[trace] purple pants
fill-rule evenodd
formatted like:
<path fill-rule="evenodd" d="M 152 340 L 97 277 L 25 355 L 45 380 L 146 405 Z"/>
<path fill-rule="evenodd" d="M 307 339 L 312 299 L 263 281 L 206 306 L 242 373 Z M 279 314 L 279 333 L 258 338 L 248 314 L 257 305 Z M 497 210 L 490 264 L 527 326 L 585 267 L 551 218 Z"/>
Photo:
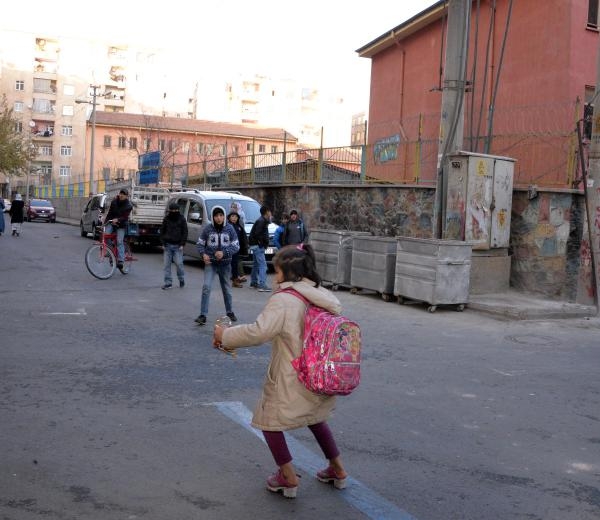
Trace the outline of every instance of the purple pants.
<path fill-rule="evenodd" d="M 283 431 L 263 431 L 264 437 L 277 465 L 281 466 L 292 461 L 292 457 L 289 451 Z M 331 431 L 326 421 L 320 423 L 308 426 L 317 441 L 327 460 L 332 460 L 339 456 L 339 452 Z"/>

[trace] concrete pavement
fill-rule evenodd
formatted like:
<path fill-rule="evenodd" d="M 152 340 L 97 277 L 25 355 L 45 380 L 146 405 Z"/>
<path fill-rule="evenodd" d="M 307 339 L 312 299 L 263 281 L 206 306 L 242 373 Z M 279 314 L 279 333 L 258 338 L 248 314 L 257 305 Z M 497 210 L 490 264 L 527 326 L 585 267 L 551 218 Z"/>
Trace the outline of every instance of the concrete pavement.
<path fill-rule="evenodd" d="M 507 292 L 471 295 L 468 305 L 469 309 L 489 314 L 502 319 L 521 320 L 578 318 L 593 317 L 597 315 L 597 307 L 547 299 L 540 295 L 528 294 L 512 289 Z M 79 227 L 79 221 L 73 219 L 57 216 L 57 222 L 63 223 Z"/>

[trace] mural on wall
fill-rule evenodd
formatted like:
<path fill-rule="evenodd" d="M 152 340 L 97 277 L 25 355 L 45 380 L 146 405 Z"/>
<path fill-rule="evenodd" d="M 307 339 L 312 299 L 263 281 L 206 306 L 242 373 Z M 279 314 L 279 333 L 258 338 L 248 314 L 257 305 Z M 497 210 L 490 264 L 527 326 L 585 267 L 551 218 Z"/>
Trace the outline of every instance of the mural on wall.
<path fill-rule="evenodd" d="M 400 142 L 400 134 L 395 134 L 395 135 L 376 141 L 374 148 L 374 157 L 375 163 L 380 164 L 390 161 L 396 160 L 398 157 L 398 150 Z"/>

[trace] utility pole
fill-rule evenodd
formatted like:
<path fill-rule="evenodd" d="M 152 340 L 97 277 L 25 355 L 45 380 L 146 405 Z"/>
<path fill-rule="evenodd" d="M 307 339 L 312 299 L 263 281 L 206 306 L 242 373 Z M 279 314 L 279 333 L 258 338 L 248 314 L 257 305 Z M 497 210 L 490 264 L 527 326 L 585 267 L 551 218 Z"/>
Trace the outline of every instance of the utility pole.
<path fill-rule="evenodd" d="M 599 268 L 600 260 L 600 102 L 597 100 L 600 93 L 600 48 L 599 46 L 597 61 L 597 73 L 594 99 L 597 101 L 594 104 L 592 124 L 592 132 L 588 158 L 589 164 L 587 179 L 587 185 L 585 190 L 588 221 L 590 231 L 589 235 L 591 240 L 590 249 L 592 260 L 591 264 L 593 268 L 592 281 L 596 305 L 598 306 L 598 282 L 600 274 Z"/>
<path fill-rule="evenodd" d="M 95 140 L 96 119 L 97 91 L 100 87 L 96 85 L 91 85 L 92 92 L 92 101 L 82 100 L 76 100 L 75 103 L 86 103 L 92 105 L 92 111 L 90 116 L 91 128 L 92 126 L 91 135 L 90 159 L 89 176 L 89 194 L 91 195 L 96 192 L 94 180 L 94 162 Z"/>
<path fill-rule="evenodd" d="M 434 213 L 434 238 L 442 238 L 443 228 L 443 217 L 446 211 L 447 177 L 444 171 L 446 157 L 450 154 L 463 149 L 464 123 L 464 99 L 466 80 L 470 17 L 472 0 L 449 0 L 448 5 L 446 49 L 442 95 L 440 131 L 438 146 L 437 180 Z"/>

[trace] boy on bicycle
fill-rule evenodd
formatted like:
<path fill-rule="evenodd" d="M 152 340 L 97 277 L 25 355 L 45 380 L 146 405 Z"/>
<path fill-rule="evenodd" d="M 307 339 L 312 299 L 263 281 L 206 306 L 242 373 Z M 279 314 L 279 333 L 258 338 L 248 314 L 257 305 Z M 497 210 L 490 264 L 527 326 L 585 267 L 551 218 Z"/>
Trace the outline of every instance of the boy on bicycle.
<path fill-rule="evenodd" d="M 105 233 L 112 233 L 116 229 L 118 258 L 117 261 L 117 268 L 122 271 L 125 256 L 124 244 L 123 244 L 130 213 L 133 207 L 128 198 L 128 190 L 123 188 L 115 198 L 111 202 L 105 221 L 106 226 Z"/>

